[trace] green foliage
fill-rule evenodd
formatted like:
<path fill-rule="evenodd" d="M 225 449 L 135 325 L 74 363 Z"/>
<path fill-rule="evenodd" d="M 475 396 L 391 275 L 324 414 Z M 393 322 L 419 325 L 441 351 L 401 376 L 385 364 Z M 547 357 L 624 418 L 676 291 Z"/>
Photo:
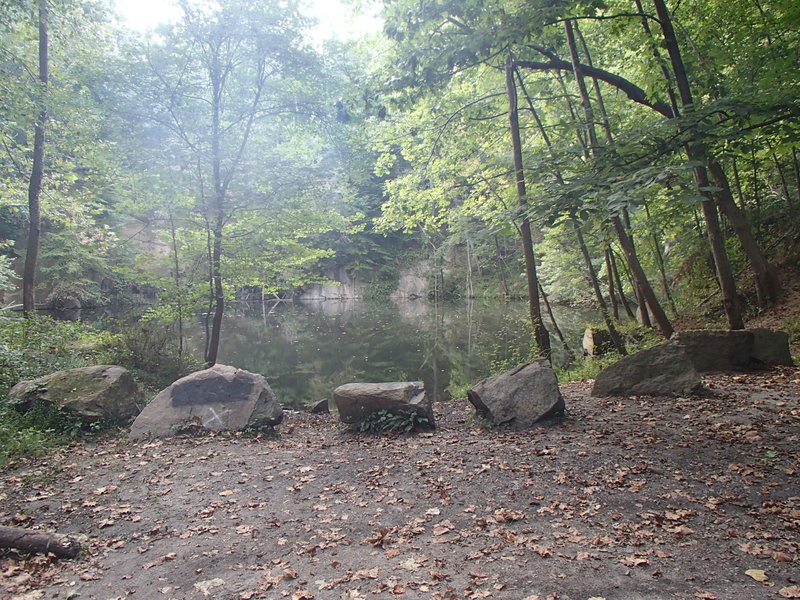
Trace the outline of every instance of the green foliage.
<path fill-rule="evenodd" d="M 594 379 L 603 369 L 619 360 L 621 356 L 615 353 L 611 353 L 598 358 L 590 357 L 584 357 L 578 360 L 574 363 L 561 369 L 557 370 L 556 374 L 559 383 L 564 383 L 572 381 L 584 381 Z"/>
<path fill-rule="evenodd" d="M 182 377 L 203 367 L 190 353 L 180 351 L 175 327 L 159 321 L 146 321 L 133 324 L 117 323 L 110 326 L 115 333 L 104 347 L 104 357 L 107 362 L 125 367 L 133 373 L 139 382 L 151 391 L 158 391 Z"/>
<path fill-rule="evenodd" d="M 529 362 L 537 357 L 533 340 L 533 327 L 528 319 L 505 314 L 496 332 L 495 340 L 490 347 L 488 355 L 490 375 L 497 375 L 518 366 Z M 526 339 L 529 343 L 519 343 Z"/>
<path fill-rule="evenodd" d="M 397 432 L 407 434 L 415 430 L 429 428 L 430 424 L 429 419 L 415 411 L 406 411 L 397 413 L 393 413 L 386 410 L 382 410 L 375 413 L 370 414 L 367 418 L 360 422 L 350 426 L 351 430 L 366 433 Z"/>
<path fill-rule="evenodd" d="M 788 322 L 785 329 L 789 336 L 790 349 L 792 350 L 792 357 L 795 364 L 800 364 L 800 317 L 795 317 Z"/>
<path fill-rule="evenodd" d="M 81 322 L 57 321 L 49 317 L 40 316 L 26 319 L 20 318 L 0 317 L 0 395 L 4 396 L 12 386 L 22 379 L 31 379 L 60 370 L 96 364 L 103 355 L 103 347 L 115 337 L 107 332 L 98 332 Z"/>
<path fill-rule="evenodd" d="M 103 361 L 103 349 L 115 337 L 108 333 L 96 331 L 84 324 L 77 322 L 56 321 L 48 317 L 33 317 L 28 319 L 0 317 L 0 395 L 4 397 L 10 388 L 20 380 L 31 379 L 60 370 L 92 365 Z M 17 458 L 41 455 L 84 434 L 97 432 L 99 427 L 85 426 L 73 415 L 49 404 L 39 403 L 23 414 L 3 404 L 0 408 L 0 465 Z"/>
<path fill-rule="evenodd" d="M 392 265 L 383 265 L 368 284 L 365 289 L 363 295 L 365 300 L 370 301 L 382 301 L 388 299 L 393 292 L 397 289 L 399 282 L 399 270 Z"/>

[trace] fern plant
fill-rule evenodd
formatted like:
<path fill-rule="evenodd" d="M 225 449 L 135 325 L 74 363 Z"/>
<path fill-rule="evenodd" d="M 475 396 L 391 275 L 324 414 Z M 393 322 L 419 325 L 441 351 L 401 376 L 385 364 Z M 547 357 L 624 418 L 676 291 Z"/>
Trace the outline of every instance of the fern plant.
<path fill-rule="evenodd" d="M 406 434 L 411 432 L 416 429 L 430 427 L 430 422 L 428 418 L 415 411 L 410 411 L 395 413 L 386 410 L 382 410 L 371 414 L 363 420 L 351 426 L 352 430 L 367 433 L 398 432 Z"/>

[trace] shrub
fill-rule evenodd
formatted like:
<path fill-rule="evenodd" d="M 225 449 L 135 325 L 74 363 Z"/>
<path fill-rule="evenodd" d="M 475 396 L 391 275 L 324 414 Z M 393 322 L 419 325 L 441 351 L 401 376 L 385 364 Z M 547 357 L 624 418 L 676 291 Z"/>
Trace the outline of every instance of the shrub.
<path fill-rule="evenodd" d="M 139 382 L 151 390 L 158 391 L 180 378 L 201 368 L 201 364 L 188 353 L 180 352 L 176 343 L 177 335 L 170 326 L 158 321 L 149 321 L 132 324 L 115 323 L 112 327 L 116 334 L 109 341 L 104 350 L 106 362 L 123 366 L 132 372 Z"/>
<path fill-rule="evenodd" d="M 351 426 L 351 430 L 368 433 L 397 432 L 406 434 L 418 429 L 423 429 L 429 427 L 430 423 L 428 418 L 414 411 L 407 411 L 399 413 L 393 413 L 386 410 L 382 410 L 371 414 L 364 420 Z"/>
<path fill-rule="evenodd" d="M 0 318 L 0 396 L 5 397 L 11 387 L 20 380 L 36 378 L 59 370 L 81 367 L 102 362 L 104 347 L 114 338 L 111 334 L 99 332 L 82 323 L 76 322 L 56 321 L 48 317 L 41 316 L 28 318 Z M 8 406 L 0 406 L 0 465 L 17 458 L 40 455 L 81 435 L 84 431 L 80 421 L 74 416 L 51 405 L 38 404 L 23 414 Z"/>

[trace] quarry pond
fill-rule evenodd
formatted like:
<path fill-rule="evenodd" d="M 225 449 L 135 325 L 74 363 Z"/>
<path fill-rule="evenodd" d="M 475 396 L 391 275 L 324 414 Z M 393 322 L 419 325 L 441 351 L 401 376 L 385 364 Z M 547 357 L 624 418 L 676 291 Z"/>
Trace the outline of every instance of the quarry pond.
<path fill-rule="evenodd" d="M 530 341 L 526 302 L 498 300 L 435 304 L 421 300 L 377 303 L 354 300 L 327 300 L 302 303 L 294 302 L 251 303 L 232 305 L 225 318 L 218 362 L 264 374 L 283 406 L 297 408 L 330 396 L 334 388 L 345 383 L 360 381 L 367 382 L 421 380 L 436 400 L 463 395 L 467 387 L 491 373 L 516 364 L 529 355 Z M 579 349 L 581 336 L 587 324 L 597 320 L 594 311 L 554 306 L 555 317 L 573 349 Z M 202 320 L 197 319 L 188 344 L 201 356 L 204 337 Z M 560 348 L 558 340 L 553 339 L 553 348 Z M 556 355 L 556 367 L 561 357 Z"/>

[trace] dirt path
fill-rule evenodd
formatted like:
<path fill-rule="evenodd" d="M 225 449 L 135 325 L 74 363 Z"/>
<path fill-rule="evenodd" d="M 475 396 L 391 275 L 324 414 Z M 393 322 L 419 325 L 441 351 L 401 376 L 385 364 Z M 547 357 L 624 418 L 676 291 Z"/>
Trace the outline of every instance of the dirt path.
<path fill-rule="evenodd" d="M 432 599 L 496 598 L 501 599 L 619 600 L 685 598 L 755 600 L 800 597 L 800 370 L 783 370 L 705 379 L 709 394 L 676 400 L 660 398 L 592 399 L 584 383 L 563 386 L 570 418 L 558 425 L 522 433 L 486 431 L 473 422 L 465 400 L 437 406 L 440 427 L 435 433 L 408 437 L 376 437 L 345 433 L 333 418 L 289 414 L 277 440 L 219 436 L 134 444 L 122 440 L 72 448 L 47 460 L 28 464 L 0 476 L 0 522 L 82 535 L 89 551 L 73 562 L 0 554 L 0 598 L 77 598 L 358 599 L 381 598 Z"/>

